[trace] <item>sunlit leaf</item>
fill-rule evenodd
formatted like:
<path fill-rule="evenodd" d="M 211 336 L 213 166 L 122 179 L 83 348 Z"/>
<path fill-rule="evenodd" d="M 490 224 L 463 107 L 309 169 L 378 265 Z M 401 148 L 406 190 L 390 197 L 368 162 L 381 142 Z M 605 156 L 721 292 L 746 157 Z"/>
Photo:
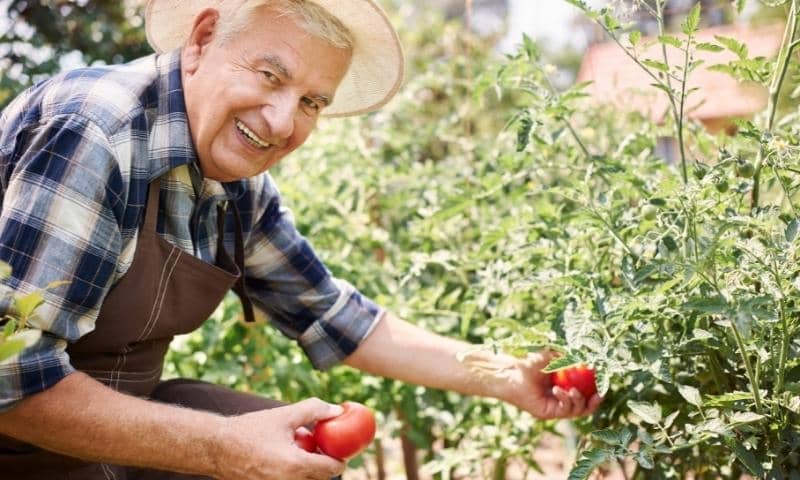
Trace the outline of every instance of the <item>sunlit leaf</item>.
<path fill-rule="evenodd" d="M 627 404 L 631 411 L 646 423 L 656 425 L 660 423 L 662 419 L 662 414 L 661 407 L 657 404 L 644 402 L 628 401 Z"/>

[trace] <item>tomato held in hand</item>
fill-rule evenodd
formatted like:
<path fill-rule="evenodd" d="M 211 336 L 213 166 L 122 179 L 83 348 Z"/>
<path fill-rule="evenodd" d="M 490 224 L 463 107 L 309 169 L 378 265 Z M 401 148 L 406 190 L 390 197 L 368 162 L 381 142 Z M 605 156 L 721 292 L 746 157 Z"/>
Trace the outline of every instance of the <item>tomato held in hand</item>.
<path fill-rule="evenodd" d="M 551 380 L 552 384 L 568 391 L 572 388 L 576 388 L 587 399 L 591 398 L 597 391 L 595 379 L 595 370 L 585 365 L 580 365 L 556 371 L 551 373 Z"/>
<path fill-rule="evenodd" d="M 320 450 L 327 455 L 342 460 L 355 456 L 367 447 L 374 437 L 376 430 L 375 418 L 371 410 L 361 404 L 354 402 L 345 402 L 341 405 L 345 411 L 340 415 L 317 423 L 314 430 L 314 438 Z"/>
<path fill-rule="evenodd" d="M 317 451 L 317 445 L 314 436 L 311 431 L 306 428 L 301 426 L 296 429 L 294 435 L 294 441 L 299 447 L 308 452 L 313 453 Z"/>

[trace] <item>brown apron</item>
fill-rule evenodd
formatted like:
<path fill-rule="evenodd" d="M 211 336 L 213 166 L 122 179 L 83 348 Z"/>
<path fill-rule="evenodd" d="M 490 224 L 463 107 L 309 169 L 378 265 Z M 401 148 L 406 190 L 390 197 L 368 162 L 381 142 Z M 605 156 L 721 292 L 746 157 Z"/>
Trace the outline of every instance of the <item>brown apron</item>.
<path fill-rule="evenodd" d="M 184 252 L 158 236 L 156 230 L 159 205 L 160 183 L 157 179 L 150 184 L 144 223 L 139 233 L 133 262 L 127 272 L 106 296 L 97 319 L 95 330 L 67 348 L 73 366 L 114 389 L 134 395 L 193 408 L 231 415 L 279 406 L 279 402 L 226 389 L 202 382 L 187 380 L 160 381 L 165 353 L 174 335 L 191 332 L 200 326 L 212 313 L 229 289 L 233 288 L 242 300 L 246 320 L 253 321 L 252 306 L 244 289 L 242 232 L 238 213 L 234 203 L 235 233 L 235 262 L 224 249 L 224 209 L 218 205 L 218 243 L 216 264 L 212 265 Z M 0 479 L 50 480 L 153 479 L 186 479 L 199 477 L 86 462 L 46 451 L 33 446 L 0 436 Z"/>

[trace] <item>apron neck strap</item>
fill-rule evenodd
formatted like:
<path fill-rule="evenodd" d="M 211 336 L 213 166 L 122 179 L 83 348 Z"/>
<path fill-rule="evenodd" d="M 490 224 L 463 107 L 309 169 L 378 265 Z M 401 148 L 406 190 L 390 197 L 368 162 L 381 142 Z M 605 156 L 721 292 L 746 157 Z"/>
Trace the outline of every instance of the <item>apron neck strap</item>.
<path fill-rule="evenodd" d="M 160 196 L 160 177 L 158 177 L 149 184 L 149 188 L 146 208 L 145 219 L 143 227 L 143 231 L 156 233 Z"/>
<path fill-rule="evenodd" d="M 242 304 L 244 316 L 246 322 L 255 322 L 255 317 L 252 302 L 246 288 L 245 277 L 243 234 L 240 215 L 238 207 L 235 201 L 228 201 L 226 204 L 232 206 L 232 211 L 234 219 L 234 261 L 239 273 L 238 277 L 232 288 L 232 289 L 239 297 Z M 218 231 L 217 256 L 223 255 L 227 255 L 224 245 L 226 209 L 219 204 L 217 207 Z"/>

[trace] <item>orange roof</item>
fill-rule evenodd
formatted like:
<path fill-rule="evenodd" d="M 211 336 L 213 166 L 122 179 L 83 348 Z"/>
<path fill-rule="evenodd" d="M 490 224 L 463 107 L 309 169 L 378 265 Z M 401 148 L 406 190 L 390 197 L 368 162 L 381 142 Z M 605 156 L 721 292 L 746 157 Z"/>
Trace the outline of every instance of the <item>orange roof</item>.
<path fill-rule="evenodd" d="M 654 80 L 629 58 L 615 42 L 607 42 L 591 46 L 585 54 L 577 76 L 577 81 L 593 81 L 585 90 L 596 99 L 610 103 L 618 108 L 639 111 L 648 115 L 655 121 L 660 121 L 669 107 L 666 93 L 651 86 Z M 734 53 L 727 50 L 721 52 L 696 51 L 696 59 L 701 59 L 705 62 L 689 75 L 687 89 L 699 86 L 699 90 L 689 95 L 684 111 L 692 118 L 703 120 L 749 116 L 763 109 L 767 101 L 767 93 L 763 87 L 750 83 L 740 83 L 726 73 L 707 70 L 711 65 L 726 63 L 737 58 Z M 734 38 L 748 47 L 748 57 L 763 56 L 769 58 L 774 57 L 779 50 L 783 31 L 782 24 L 758 28 L 737 24 L 705 29 L 697 33 L 698 42 L 720 43 L 715 40 L 715 35 Z M 643 38 L 638 45 L 639 57 L 663 62 L 662 45 L 651 38 Z M 666 46 L 670 66 L 682 65 L 684 52 L 674 47 Z M 645 45 L 651 45 L 643 51 Z"/>

